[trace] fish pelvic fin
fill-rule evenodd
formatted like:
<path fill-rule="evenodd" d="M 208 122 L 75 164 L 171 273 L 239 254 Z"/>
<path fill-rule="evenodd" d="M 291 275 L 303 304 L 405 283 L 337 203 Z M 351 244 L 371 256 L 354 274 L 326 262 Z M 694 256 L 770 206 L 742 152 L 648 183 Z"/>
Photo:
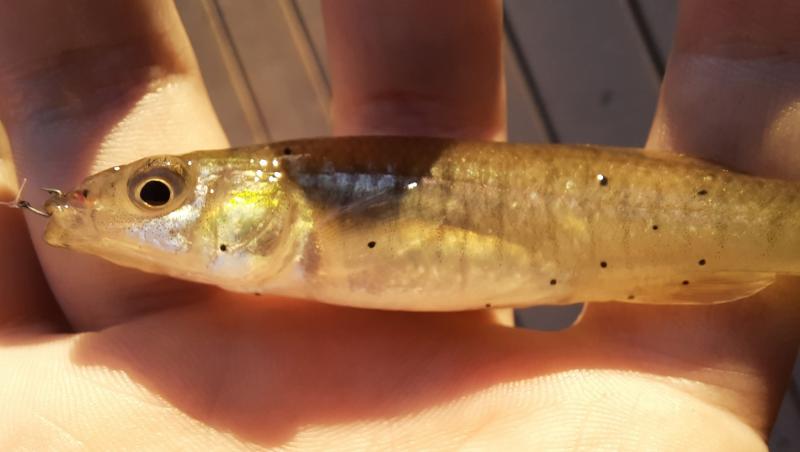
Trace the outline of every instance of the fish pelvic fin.
<path fill-rule="evenodd" d="M 667 281 L 643 285 L 630 291 L 632 293 L 620 297 L 620 301 L 654 304 L 711 304 L 728 302 L 752 296 L 774 283 L 776 278 L 775 273 L 720 272 L 688 275 L 682 280 L 671 279 Z"/>

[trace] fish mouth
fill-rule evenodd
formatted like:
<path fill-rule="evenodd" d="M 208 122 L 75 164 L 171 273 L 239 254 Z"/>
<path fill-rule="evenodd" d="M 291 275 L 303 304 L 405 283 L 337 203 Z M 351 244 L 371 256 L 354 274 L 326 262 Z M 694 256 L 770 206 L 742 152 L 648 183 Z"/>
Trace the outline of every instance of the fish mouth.
<path fill-rule="evenodd" d="M 45 189 L 51 195 L 49 199 L 44 202 L 44 211 L 49 215 L 55 215 L 59 212 L 65 211 L 71 209 L 84 209 L 87 205 L 86 190 L 75 190 L 70 192 L 64 193 L 58 190 L 50 189 Z"/>
<path fill-rule="evenodd" d="M 44 212 L 49 216 L 49 220 L 45 229 L 44 238 L 45 242 L 52 246 L 67 248 L 74 244 L 76 238 L 72 232 L 84 222 L 85 217 L 83 209 L 85 205 L 85 199 L 80 191 L 74 191 L 68 193 L 52 192 L 50 197 L 44 204 Z"/>
<path fill-rule="evenodd" d="M 44 240 L 47 244 L 55 247 L 68 248 L 69 239 L 64 228 L 58 225 L 56 221 L 52 220 L 46 225 L 44 236 Z"/>
<path fill-rule="evenodd" d="M 61 194 L 54 193 L 44 204 L 44 211 L 48 216 L 52 217 L 58 212 L 67 208 L 68 206 L 65 195 Z"/>

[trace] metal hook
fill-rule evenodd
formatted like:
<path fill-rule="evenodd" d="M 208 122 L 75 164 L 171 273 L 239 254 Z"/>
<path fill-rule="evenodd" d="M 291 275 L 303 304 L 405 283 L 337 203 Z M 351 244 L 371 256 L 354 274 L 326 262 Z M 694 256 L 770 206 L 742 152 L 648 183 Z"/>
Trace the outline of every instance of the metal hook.
<path fill-rule="evenodd" d="M 27 201 L 22 200 L 17 203 L 17 208 L 24 209 L 31 211 L 31 212 L 44 217 L 49 217 L 52 215 L 48 213 L 39 209 L 35 208 Z"/>
<path fill-rule="evenodd" d="M 42 187 L 43 188 L 39 188 L 52 196 L 63 196 L 63 192 L 61 190 L 52 188 L 48 188 Z"/>
<path fill-rule="evenodd" d="M 27 182 L 27 179 L 23 179 L 18 192 L 14 200 L 9 202 L 0 202 L 0 205 L 15 208 L 28 210 L 38 215 L 45 217 L 50 217 L 51 214 L 34 207 L 27 201 L 20 199 L 23 190 Z M 62 196 L 62 191 L 55 189 L 43 189 L 52 196 Z"/>
<path fill-rule="evenodd" d="M 30 202 L 23 200 L 16 200 L 18 201 L 4 202 L 0 202 L 0 206 L 4 206 L 8 207 L 13 208 L 23 209 L 44 217 L 50 217 L 50 214 L 42 210 L 36 208 L 31 205 Z"/>

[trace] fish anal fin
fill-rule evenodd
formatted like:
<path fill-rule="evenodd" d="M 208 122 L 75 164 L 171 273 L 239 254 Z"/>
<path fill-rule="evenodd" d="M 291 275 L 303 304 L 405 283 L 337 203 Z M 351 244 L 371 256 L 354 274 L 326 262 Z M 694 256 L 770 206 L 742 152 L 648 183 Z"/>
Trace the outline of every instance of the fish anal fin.
<path fill-rule="evenodd" d="M 713 273 L 688 275 L 682 280 L 670 279 L 670 282 L 647 284 L 641 286 L 622 299 L 627 301 L 641 303 L 676 304 L 708 304 L 728 302 L 752 296 L 774 283 L 776 277 L 774 273 L 723 272 L 725 273 Z"/>

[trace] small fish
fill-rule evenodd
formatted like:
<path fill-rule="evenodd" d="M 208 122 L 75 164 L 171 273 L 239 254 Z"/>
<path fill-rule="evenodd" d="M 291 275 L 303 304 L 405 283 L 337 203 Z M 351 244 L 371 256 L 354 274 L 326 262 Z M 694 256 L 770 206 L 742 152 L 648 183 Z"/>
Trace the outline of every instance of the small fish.
<path fill-rule="evenodd" d="M 713 303 L 745 298 L 771 284 L 777 274 L 800 274 L 800 184 L 747 176 L 677 154 L 591 146 L 511 144 L 429 138 L 349 137 L 299 140 L 245 148 L 150 157 L 91 176 L 76 190 L 62 194 L 53 190 L 44 210 L 50 216 L 45 235 L 47 243 L 96 255 L 121 265 L 219 286 L 232 291 L 281 295 L 368 308 L 437 311 L 613 300 L 643 303 Z"/>

